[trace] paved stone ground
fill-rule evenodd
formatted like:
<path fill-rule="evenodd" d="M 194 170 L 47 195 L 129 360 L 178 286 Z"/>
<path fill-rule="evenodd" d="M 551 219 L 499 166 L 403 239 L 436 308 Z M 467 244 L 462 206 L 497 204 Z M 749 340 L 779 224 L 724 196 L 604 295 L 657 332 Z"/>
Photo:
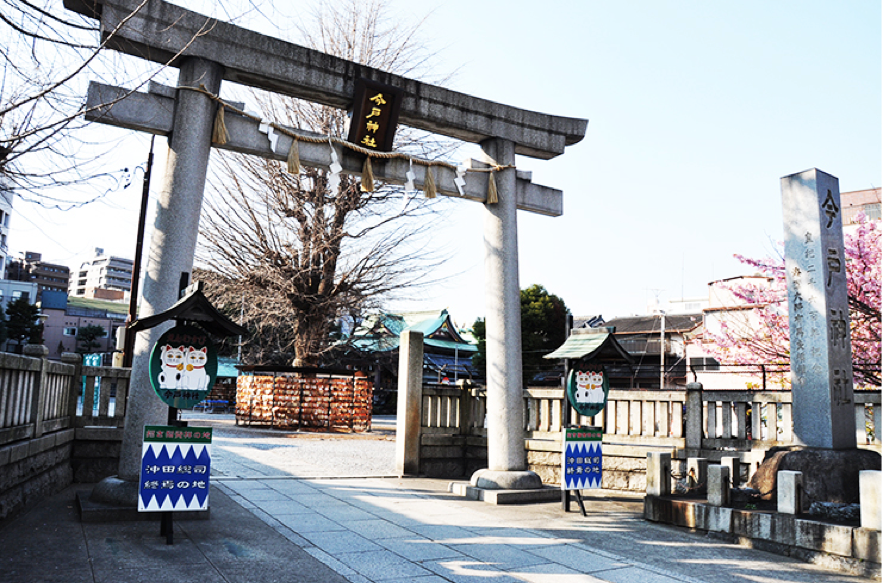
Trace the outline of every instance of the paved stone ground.
<path fill-rule="evenodd" d="M 217 476 L 252 478 L 266 476 L 291 476 L 303 478 L 320 477 L 371 477 L 395 475 L 394 453 L 395 449 L 394 424 L 387 418 L 376 418 L 372 432 L 354 433 L 289 432 L 258 427 L 236 426 L 234 414 L 204 414 L 185 412 L 183 418 L 192 426 L 210 426 L 214 428 L 212 443 L 212 475 Z"/>
<path fill-rule="evenodd" d="M 0 526 L 0 583 L 95 583 L 99 582 L 190 583 L 274 582 L 383 583 L 810 583 L 869 583 L 872 579 L 849 576 L 792 559 L 730 544 L 716 538 L 642 521 L 642 497 L 599 490 L 587 498 L 588 516 L 562 512 L 559 503 L 495 506 L 448 494 L 446 480 L 384 477 L 393 459 L 394 443 L 381 429 L 369 436 L 307 435 L 238 428 L 228 419 L 217 416 L 208 419 L 190 418 L 191 425 L 210 424 L 215 428 L 210 520 L 176 521 L 175 546 L 165 545 L 156 522 L 82 524 L 75 515 L 73 493 L 83 485 L 69 488 L 26 514 Z"/>

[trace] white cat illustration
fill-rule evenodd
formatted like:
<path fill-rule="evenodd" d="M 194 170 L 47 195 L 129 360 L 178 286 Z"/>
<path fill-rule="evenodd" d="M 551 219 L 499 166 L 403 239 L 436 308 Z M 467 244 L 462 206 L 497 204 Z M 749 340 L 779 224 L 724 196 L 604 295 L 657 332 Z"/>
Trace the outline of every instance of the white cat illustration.
<path fill-rule="evenodd" d="M 186 353 L 186 363 L 184 367 L 182 382 L 182 387 L 191 390 L 207 390 L 209 378 L 205 368 L 208 359 L 206 346 L 200 349 L 189 347 Z"/>
<path fill-rule="evenodd" d="M 158 377 L 159 383 L 161 389 L 177 389 L 181 387 L 182 373 L 184 369 L 184 346 L 174 347 L 170 345 L 166 345 L 161 348 L 161 371 Z"/>
<path fill-rule="evenodd" d="M 599 371 L 576 371 L 576 383 L 575 400 L 579 403 L 603 403 L 604 399 L 603 382 L 603 372 Z"/>

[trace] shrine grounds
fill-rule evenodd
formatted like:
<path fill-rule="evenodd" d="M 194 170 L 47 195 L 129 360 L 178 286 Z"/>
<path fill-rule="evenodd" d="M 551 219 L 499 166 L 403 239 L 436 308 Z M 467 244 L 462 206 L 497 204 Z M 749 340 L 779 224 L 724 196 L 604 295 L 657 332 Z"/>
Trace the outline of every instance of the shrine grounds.
<path fill-rule="evenodd" d="M 500 507 L 448 494 L 449 480 L 394 477 L 394 418 L 375 418 L 373 431 L 368 435 L 306 434 L 235 426 L 231 415 L 188 415 L 191 427 L 206 424 L 215 428 L 212 450 L 212 483 L 209 520 L 175 520 L 175 545 L 166 545 L 157 522 L 82 523 L 77 516 L 75 493 L 91 488 L 79 483 L 41 502 L 38 506 L 0 526 L 0 580 L 4 583 L 142 582 L 146 583 L 281 582 L 418 582 L 645 583 L 867 582 L 873 579 L 851 576 L 789 558 L 735 545 L 724 539 L 642 520 L 642 497 L 609 490 L 587 495 L 587 518 L 577 512 L 563 513 L 558 502 Z"/>

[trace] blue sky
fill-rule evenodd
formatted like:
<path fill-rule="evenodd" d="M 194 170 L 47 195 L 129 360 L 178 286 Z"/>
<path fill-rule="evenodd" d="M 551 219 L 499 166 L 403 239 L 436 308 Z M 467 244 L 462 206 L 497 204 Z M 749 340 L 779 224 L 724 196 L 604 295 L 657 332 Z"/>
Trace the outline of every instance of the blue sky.
<path fill-rule="evenodd" d="M 412 2 L 393 0 L 393 12 L 408 20 L 434 9 L 424 30 L 442 73 L 458 70 L 452 88 L 522 108 L 589 119 L 586 138 L 552 162 L 518 158 L 518 167 L 533 171 L 533 181 L 564 190 L 564 216 L 553 219 L 519 212 L 520 286 L 539 283 L 563 298 L 576 315 L 599 314 L 609 317 L 644 312 L 648 300 L 706 296 L 707 282 L 747 272 L 731 255 L 768 256 L 782 236 L 780 178 L 815 166 L 839 178 L 841 192 L 882 186 L 882 15 L 879 1 L 819 2 L 696 2 L 692 1 L 612 2 Z M 96 246 L 130 257 L 139 189 L 129 189 L 86 211 L 52 214 L 18 205 L 9 244 L 13 251 L 42 251 L 47 260 L 77 265 L 80 256 Z M 399 302 L 392 307 L 419 309 L 448 307 L 463 324 L 483 314 L 482 207 L 459 201 L 450 207 L 437 239 L 451 251 L 447 285 L 437 287 L 421 302 Z M 146 154 L 146 138 L 129 137 L 120 149 L 119 167 L 138 165 Z"/>

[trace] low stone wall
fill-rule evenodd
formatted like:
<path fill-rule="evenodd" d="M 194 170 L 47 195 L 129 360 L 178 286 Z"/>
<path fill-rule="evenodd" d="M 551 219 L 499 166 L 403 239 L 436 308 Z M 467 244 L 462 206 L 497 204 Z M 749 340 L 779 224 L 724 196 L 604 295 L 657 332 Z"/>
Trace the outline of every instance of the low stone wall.
<path fill-rule="evenodd" d="M 29 508 L 45 497 L 60 491 L 72 483 L 73 473 L 70 462 L 75 434 L 74 429 L 66 429 L 32 439 L 22 440 L 0 448 L 0 520 L 4 520 Z"/>
<path fill-rule="evenodd" d="M 646 495 L 644 499 L 644 518 L 651 521 L 665 523 L 705 531 L 751 547 L 798 558 L 805 561 L 866 577 L 880 577 L 880 534 L 878 530 L 820 522 L 793 515 L 710 506 L 702 501 L 676 499 Z"/>
<path fill-rule="evenodd" d="M 449 478 L 469 478 L 477 469 L 487 468 L 487 445 L 485 437 L 438 433 L 431 433 L 420 436 L 420 474 L 428 477 Z M 646 491 L 646 451 L 655 449 L 648 447 L 620 446 L 604 444 L 602 488 L 608 489 L 641 492 Z M 561 455 L 559 442 L 548 440 L 526 440 L 527 468 L 539 475 L 544 484 L 559 485 L 561 474 Z M 685 475 L 687 460 L 673 459 L 671 485 L 673 491 L 677 476 Z M 659 451 L 672 452 L 661 447 Z"/>
<path fill-rule="evenodd" d="M 442 434 L 421 435 L 420 450 L 420 473 L 428 477 L 441 478 L 469 478 L 477 469 L 487 468 L 487 447 L 485 437 L 473 436 Z"/>
<path fill-rule="evenodd" d="M 641 492 L 646 491 L 646 452 L 654 448 L 603 444 L 603 463 L 602 488 L 607 489 Z M 528 469 L 537 473 L 541 478 L 543 483 L 559 485 L 561 477 L 561 460 L 560 443 L 556 441 L 534 440 L 526 440 Z M 677 476 L 684 475 L 686 470 L 686 460 L 672 459 L 672 475 Z M 658 448 L 658 451 L 672 452 L 670 449 Z M 672 488 L 676 478 L 672 478 Z"/>
<path fill-rule="evenodd" d="M 117 474 L 123 434 L 123 428 L 99 427 L 76 428 L 72 453 L 70 461 L 73 473 L 73 481 L 79 483 L 96 483 L 107 477 Z"/>
<path fill-rule="evenodd" d="M 93 483 L 117 473 L 122 439 L 122 428 L 89 427 L 62 430 L 36 438 L 23 440 L 0 447 L 0 522 L 28 509 L 45 497 L 53 494 L 74 483 Z"/>

